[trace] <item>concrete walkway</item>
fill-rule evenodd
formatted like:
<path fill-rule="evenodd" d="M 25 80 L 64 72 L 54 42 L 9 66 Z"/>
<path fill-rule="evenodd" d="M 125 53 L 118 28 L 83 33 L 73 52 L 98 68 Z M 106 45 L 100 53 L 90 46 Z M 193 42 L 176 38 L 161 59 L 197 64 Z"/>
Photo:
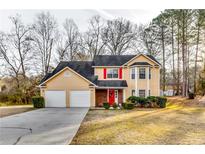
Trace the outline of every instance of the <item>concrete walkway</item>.
<path fill-rule="evenodd" d="M 54 145 L 69 144 L 77 132 L 79 128 L 81 123 L 89 109 L 87 108 L 46 108 L 44 109 L 40 109 L 15 115 L 10 116 L 2 118 L 0 118 L 0 144 L 5 144 L 9 145 L 14 144 L 27 144 L 31 145 L 35 144 L 40 145 Z"/>

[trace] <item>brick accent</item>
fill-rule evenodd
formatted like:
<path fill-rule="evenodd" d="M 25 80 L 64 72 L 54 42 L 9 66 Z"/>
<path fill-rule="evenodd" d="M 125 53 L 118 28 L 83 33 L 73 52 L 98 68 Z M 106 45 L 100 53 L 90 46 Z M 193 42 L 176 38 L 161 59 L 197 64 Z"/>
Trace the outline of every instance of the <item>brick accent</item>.
<path fill-rule="evenodd" d="M 103 90 L 99 89 L 97 90 L 96 91 L 96 106 L 98 107 L 102 107 L 104 102 L 107 102 L 107 89 L 101 89 Z"/>
<path fill-rule="evenodd" d="M 120 89 L 118 91 L 118 103 L 120 103 L 118 104 L 123 103 L 123 91 L 124 90 Z"/>

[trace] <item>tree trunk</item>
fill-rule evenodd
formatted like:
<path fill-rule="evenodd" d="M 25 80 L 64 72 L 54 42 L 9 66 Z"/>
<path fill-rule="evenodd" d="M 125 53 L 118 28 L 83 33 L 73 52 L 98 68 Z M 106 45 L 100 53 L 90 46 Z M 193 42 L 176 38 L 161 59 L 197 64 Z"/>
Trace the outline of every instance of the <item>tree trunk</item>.
<path fill-rule="evenodd" d="M 173 72 L 173 92 L 175 95 L 175 87 L 176 83 L 175 78 L 176 80 L 175 75 L 175 61 L 174 54 L 175 56 L 174 49 L 174 28 L 173 17 L 172 20 L 172 25 L 171 30 L 172 28 L 171 32 L 172 31 L 171 33 L 172 37 L 172 62 L 173 68 L 172 66 Z"/>
<path fill-rule="evenodd" d="M 197 34 L 196 47 L 195 61 L 194 74 L 194 93 L 196 93 L 196 81 L 197 67 L 198 53 L 199 39 L 200 35 L 200 31 L 199 20 L 198 22 Z"/>
<path fill-rule="evenodd" d="M 177 95 L 179 95 L 180 83 L 180 48 L 179 33 L 179 20 L 178 18 L 177 25 L 177 30 L 178 28 L 177 36 L 178 34 L 177 38 L 178 36 L 177 41 Z"/>
<path fill-rule="evenodd" d="M 183 75 L 182 88 L 182 96 L 186 97 L 184 96 L 186 96 L 186 69 L 185 54 L 185 18 L 184 11 L 182 11 L 182 71 Z"/>
<path fill-rule="evenodd" d="M 163 94 L 165 90 L 165 84 L 166 80 L 165 75 L 166 71 L 165 68 L 166 70 L 165 65 L 165 51 L 164 38 L 164 28 L 162 25 L 161 30 L 161 37 L 162 45 L 163 59 Z"/>

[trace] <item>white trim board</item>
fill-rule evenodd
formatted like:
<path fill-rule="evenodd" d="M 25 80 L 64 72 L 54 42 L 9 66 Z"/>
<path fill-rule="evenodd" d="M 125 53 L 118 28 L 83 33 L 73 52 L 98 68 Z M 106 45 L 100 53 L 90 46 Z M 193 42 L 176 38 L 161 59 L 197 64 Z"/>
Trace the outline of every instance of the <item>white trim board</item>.
<path fill-rule="evenodd" d="M 129 63 L 138 57 L 142 55 L 143 56 L 150 60 L 156 64 L 160 67 L 161 67 L 158 63 L 147 56 L 143 54 L 139 54 L 135 56 L 124 64 L 123 65 L 123 66 Z"/>

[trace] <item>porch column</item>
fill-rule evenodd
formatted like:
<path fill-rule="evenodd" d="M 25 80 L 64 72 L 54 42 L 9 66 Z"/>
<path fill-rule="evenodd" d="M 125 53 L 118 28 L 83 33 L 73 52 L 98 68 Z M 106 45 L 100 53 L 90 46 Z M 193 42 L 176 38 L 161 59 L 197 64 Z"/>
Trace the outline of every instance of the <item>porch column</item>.
<path fill-rule="evenodd" d="M 161 96 L 160 91 L 160 69 L 158 69 L 157 73 L 158 71 L 158 76 L 157 74 L 158 78 L 158 96 Z"/>
<path fill-rule="evenodd" d="M 123 102 L 127 101 L 126 100 L 125 88 L 124 90 L 123 88 Z"/>
<path fill-rule="evenodd" d="M 135 96 L 138 96 L 138 69 L 139 68 L 135 67 Z"/>
<path fill-rule="evenodd" d="M 146 72 L 147 83 L 147 87 L 146 90 L 147 88 L 146 93 L 146 97 L 150 96 L 149 95 L 150 86 L 150 82 L 149 79 L 150 81 L 149 76 L 149 67 L 146 68 L 147 72 L 146 70 L 147 74 Z"/>

